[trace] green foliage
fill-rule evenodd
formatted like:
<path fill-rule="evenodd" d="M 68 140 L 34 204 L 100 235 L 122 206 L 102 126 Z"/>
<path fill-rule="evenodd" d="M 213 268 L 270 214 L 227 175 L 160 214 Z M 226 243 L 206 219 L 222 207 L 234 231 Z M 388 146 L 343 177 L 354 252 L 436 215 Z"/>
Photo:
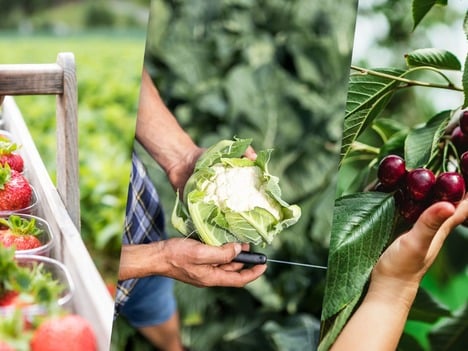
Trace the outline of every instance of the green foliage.
<path fill-rule="evenodd" d="M 408 228 L 408 224 L 403 224 L 397 211 L 388 202 L 391 196 L 371 191 L 375 187 L 378 162 L 385 156 L 392 153 L 404 156 L 407 168 L 426 167 L 438 173 L 457 166 L 458 155 L 449 137 L 459 112 L 467 104 L 460 102 L 448 110 L 427 112 L 422 107 L 427 101 L 417 98 L 410 90 L 419 89 L 443 91 L 450 91 L 458 95 L 458 101 L 462 101 L 461 96 L 466 95 L 466 65 L 463 69 L 458 57 L 449 51 L 436 48 L 422 48 L 403 55 L 405 67 L 400 63 L 383 68 L 369 69 L 353 65 L 350 79 L 343 136 L 341 167 L 339 175 L 330 248 L 329 271 L 327 277 L 320 350 L 328 350 L 366 292 L 366 285 L 372 269 L 381 253 L 394 237 Z M 423 324 L 426 330 L 423 334 L 416 336 L 410 322 L 397 350 L 434 350 L 445 349 L 462 350 L 466 338 L 463 334 L 466 319 L 466 311 L 457 314 L 440 302 L 448 304 L 450 298 L 438 292 L 437 285 L 455 281 L 458 276 L 467 278 L 463 271 L 467 263 L 464 254 L 458 255 L 453 251 L 452 240 L 466 243 L 466 237 L 453 233 L 428 275 L 430 281 L 438 281 L 434 287 L 424 280 L 408 319 Z M 443 1 L 413 0 L 414 29 L 418 26 L 427 13 L 436 4 L 447 4 Z M 416 120 L 406 118 L 405 104 L 401 104 L 405 96 L 420 113 Z M 366 241 L 366 235 L 374 230 L 382 234 Z M 465 282 L 461 300 L 465 303 L 467 287 Z M 363 248 L 366 242 L 365 250 L 352 251 L 353 247 Z M 443 320 L 442 332 L 436 323 Z M 377 199 L 382 199 L 382 203 L 372 207 Z M 382 220 L 387 222 L 382 228 Z M 346 280 L 349 274 L 353 279 Z"/>
<path fill-rule="evenodd" d="M 135 36 L 96 35 L 90 34 L 64 38 L 48 36 L 0 36 L 1 63 L 47 63 L 54 62 L 58 52 L 69 51 L 74 53 L 77 66 L 78 93 L 78 119 L 81 215 L 82 235 L 101 273 L 115 278 L 117 272 L 130 169 L 130 155 L 134 134 L 134 129 L 143 57 L 145 32 Z M 52 178 L 55 179 L 55 156 L 56 152 L 55 121 L 55 96 L 21 96 L 16 99 L 40 153 Z"/>
<path fill-rule="evenodd" d="M 284 1 L 153 1 L 148 33 L 146 65 L 168 107 L 200 146 L 211 146 L 221 139 L 252 138 L 254 150 L 274 148 L 268 171 L 279 178 L 283 196 L 288 203 L 298 204 L 302 210 L 301 220 L 278 236 L 269 247 L 260 249 L 272 258 L 321 264 L 326 263 L 336 178 L 347 78 L 356 3 L 312 2 L 306 0 Z M 245 350 L 271 350 L 292 348 L 290 341 L 313 350 L 317 341 L 318 321 L 320 317 L 324 284 L 324 272 L 271 264 L 265 276 L 242 289 L 200 289 L 182 284 L 176 285 L 185 343 L 195 349 L 212 350 L 233 350 L 241 347 Z M 169 212 L 176 196 L 161 171 L 148 160 L 164 206 Z M 169 225 L 170 235 L 178 235 Z"/>

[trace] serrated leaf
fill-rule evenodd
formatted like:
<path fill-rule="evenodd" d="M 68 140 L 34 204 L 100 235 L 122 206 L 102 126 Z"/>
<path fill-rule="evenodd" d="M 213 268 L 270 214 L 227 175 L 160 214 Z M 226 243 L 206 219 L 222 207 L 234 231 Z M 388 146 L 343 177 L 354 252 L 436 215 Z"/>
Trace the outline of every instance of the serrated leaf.
<path fill-rule="evenodd" d="M 450 119 L 450 112 L 448 109 L 447 111 L 443 111 L 434 116 L 425 124 L 410 131 L 405 141 L 405 159 L 407 167 L 410 168 L 422 167 L 426 165 L 436 151 L 438 146 L 438 143 L 445 130 Z"/>
<path fill-rule="evenodd" d="M 438 1 L 434 0 L 413 0 L 412 7 L 413 26 L 413 30 L 415 29 L 420 22 L 424 17 L 436 3 Z"/>
<path fill-rule="evenodd" d="M 377 117 L 387 104 L 393 94 L 394 89 L 398 86 L 398 81 L 387 77 L 375 76 L 375 75 L 359 73 L 351 75 L 349 80 L 348 93 L 344 123 L 341 152 L 341 161 L 347 156 L 353 143 L 357 138 L 373 120 Z M 397 77 L 403 75 L 404 71 L 396 69 L 379 69 L 374 71 Z"/>
<path fill-rule="evenodd" d="M 333 223 L 330 243 L 326 290 L 325 295 L 325 302 L 322 313 L 322 319 L 330 318 L 341 310 L 363 292 L 364 287 L 374 266 L 387 243 L 393 230 L 394 216 L 395 209 L 393 195 L 374 192 L 367 192 L 348 195 L 336 200 L 333 216 Z"/>
<path fill-rule="evenodd" d="M 412 306 L 409 314 L 408 319 L 430 323 L 434 323 L 442 317 L 447 317 L 451 316 L 451 312 L 448 308 L 437 301 L 429 293 L 429 292 L 422 288 L 420 288 L 417 294 L 414 302 Z"/>
<path fill-rule="evenodd" d="M 356 296 L 353 300 L 342 309 L 333 320 L 328 320 L 323 322 L 321 330 L 321 339 L 317 351 L 325 351 L 329 350 L 332 345 L 335 341 L 342 329 L 353 312 L 355 307 L 360 300 L 360 296 Z"/>
<path fill-rule="evenodd" d="M 405 55 L 406 62 L 409 67 L 413 67 L 428 66 L 440 69 L 451 70 L 461 70 L 461 64 L 457 57 L 451 52 L 447 50 L 435 48 L 424 48 L 416 50 Z"/>
<path fill-rule="evenodd" d="M 459 351 L 466 350 L 466 346 L 468 345 L 468 303 L 463 308 L 456 312 L 453 318 L 447 318 L 443 323 L 438 325 L 435 329 L 430 332 L 429 337 L 431 348 L 431 350 L 444 351 Z"/>

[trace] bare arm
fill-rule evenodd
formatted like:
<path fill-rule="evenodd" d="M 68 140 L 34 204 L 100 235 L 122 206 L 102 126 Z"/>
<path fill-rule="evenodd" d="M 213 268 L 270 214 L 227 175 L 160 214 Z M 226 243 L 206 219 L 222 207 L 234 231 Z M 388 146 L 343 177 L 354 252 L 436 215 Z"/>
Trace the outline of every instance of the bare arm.
<path fill-rule="evenodd" d="M 185 183 L 193 171 L 193 167 L 196 161 L 203 151 L 203 149 L 197 146 L 186 132 L 181 127 L 174 116 L 167 108 L 163 102 L 147 71 L 143 70 L 137 121 L 136 124 L 136 138 L 165 171 L 174 189 L 182 190 Z"/>
<path fill-rule="evenodd" d="M 240 287 L 259 277 L 266 269 L 266 265 L 260 265 L 247 269 L 243 269 L 243 264 L 230 262 L 243 249 L 249 249 L 247 244 L 231 243 L 218 247 L 205 245 L 193 239 L 181 238 L 173 238 L 167 240 L 141 245 L 123 245 L 120 262 L 119 279 L 124 279 L 154 275 L 160 275 L 169 277 L 197 286 L 227 286 Z"/>
<path fill-rule="evenodd" d="M 209 246 L 192 239 L 182 238 L 172 238 L 167 240 L 139 245 L 122 245 L 119 274 L 119 280 L 156 275 L 167 276 L 197 286 L 233 286 L 240 287 L 257 278 L 266 270 L 266 265 L 256 266 L 245 270 L 242 264 L 230 262 L 244 248 L 249 247 L 238 243 L 230 243 L 220 247 Z M 204 150 L 196 145 L 185 131 L 181 128 L 176 119 L 163 102 L 147 71 L 143 71 L 138 114 L 136 126 L 136 137 L 154 159 L 164 169 L 173 188 L 182 192 L 184 186 L 193 171 L 194 165 Z M 253 149 L 249 149 L 245 156 L 252 158 L 256 156 Z"/>
<path fill-rule="evenodd" d="M 433 205 L 423 213 L 410 231 L 402 235 L 387 248 L 380 258 L 372 273 L 369 289 L 362 303 L 344 328 L 331 349 L 333 351 L 349 350 L 372 351 L 395 351 L 400 338 L 411 307 L 414 301 L 421 279 L 432 264 L 437 256 L 447 236 L 458 225 L 464 222 L 468 215 L 468 200 L 464 199 L 456 209 L 452 204 L 445 202 L 440 202 Z"/>

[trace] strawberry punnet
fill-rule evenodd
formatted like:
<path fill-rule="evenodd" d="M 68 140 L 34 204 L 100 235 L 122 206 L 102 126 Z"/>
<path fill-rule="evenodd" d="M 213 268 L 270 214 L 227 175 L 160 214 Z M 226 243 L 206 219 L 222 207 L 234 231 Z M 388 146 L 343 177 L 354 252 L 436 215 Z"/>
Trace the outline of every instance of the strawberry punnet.
<path fill-rule="evenodd" d="M 22 172 L 24 168 L 24 161 L 21 155 L 16 152 L 19 147 L 19 145 L 7 139 L 6 140 L 0 137 L 0 165 L 9 164 L 10 168 L 15 170 L 18 172 Z"/>
<path fill-rule="evenodd" d="M 14 170 L 13 171 L 8 164 L 4 166 L 0 165 L 0 211 L 14 211 L 26 208 L 30 205 L 32 197 L 32 188 L 27 179 L 20 173 Z"/>
<path fill-rule="evenodd" d="M 10 215 L 8 219 L 0 218 L 0 245 L 7 247 L 14 246 L 18 250 L 30 250 L 42 246 L 42 242 L 39 240 L 38 236 L 44 232 L 41 229 L 37 228 L 35 219 L 33 217 L 29 220 L 16 215 Z"/>
<path fill-rule="evenodd" d="M 89 322 L 79 315 L 73 314 L 63 316 L 53 317 L 44 321 L 36 330 L 31 341 L 31 351 L 60 351 L 64 350 L 71 351 L 97 351 L 97 346 L 96 337 Z"/>

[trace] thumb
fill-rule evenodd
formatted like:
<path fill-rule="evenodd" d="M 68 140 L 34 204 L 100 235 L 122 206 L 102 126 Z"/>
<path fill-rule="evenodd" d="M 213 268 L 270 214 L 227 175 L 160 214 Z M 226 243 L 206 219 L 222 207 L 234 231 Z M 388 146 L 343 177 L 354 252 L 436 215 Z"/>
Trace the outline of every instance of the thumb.
<path fill-rule="evenodd" d="M 242 250 L 242 243 L 237 243 L 231 242 L 218 247 L 216 246 L 212 246 L 206 245 L 204 250 L 203 261 L 204 264 L 223 264 L 230 263 Z"/>
<path fill-rule="evenodd" d="M 411 230 L 412 234 L 416 237 L 422 246 L 429 247 L 432 241 L 438 232 L 443 236 L 442 242 L 444 240 L 452 228 L 443 228 L 446 230 L 441 230 L 443 225 L 455 211 L 454 205 L 448 202 L 437 202 L 424 211 Z"/>

